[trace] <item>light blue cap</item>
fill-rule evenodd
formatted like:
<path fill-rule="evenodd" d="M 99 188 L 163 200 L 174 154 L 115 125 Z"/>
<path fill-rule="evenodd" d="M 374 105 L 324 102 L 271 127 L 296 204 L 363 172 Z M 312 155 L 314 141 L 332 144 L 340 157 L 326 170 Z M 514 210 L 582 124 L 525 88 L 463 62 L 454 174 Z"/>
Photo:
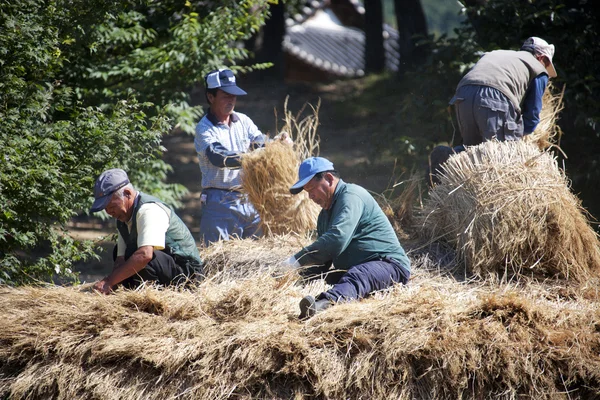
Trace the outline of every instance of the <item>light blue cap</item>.
<path fill-rule="evenodd" d="M 324 158 L 320 157 L 311 157 L 302 162 L 299 168 L 299 180 L 289 189 L 291 194 L 296 194 L 301 192 L 306 184 L 317 174 L 321 172 L 330 171 L 334 171 L 334 166 L 332 162 Z"/>

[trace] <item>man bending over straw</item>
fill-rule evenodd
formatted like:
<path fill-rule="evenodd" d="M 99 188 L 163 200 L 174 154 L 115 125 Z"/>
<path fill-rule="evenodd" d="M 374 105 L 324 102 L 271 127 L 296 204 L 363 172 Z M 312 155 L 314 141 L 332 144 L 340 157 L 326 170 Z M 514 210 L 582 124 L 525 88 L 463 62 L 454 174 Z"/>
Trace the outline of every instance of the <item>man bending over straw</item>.
<path fill-rule="evenodd" d="M 136 190 L 130 182 L 127 173 L 121 169 L 109 169 L 101 174 L 95 183 L 94 194 L 95 200 L 89 212 L 95 213 L 103 210 L 117 220 L 118 242 L 113 255 L 114 265 L 112 272 L 105 278 L 95 283 L 94 288 L 104 294 L 109 294 L 116 285 L 121 284 L 127 288 L 134 288 L 146 281 L 153 281 L 163 285 L 179 284 L 202 278 L 203 264 L 191 233 L 172 208 L 157 198 Z"/>
<path fill-rule="evenodd" d="M 557 74 L 552 60 L 555 52 L 555 46 L 538 37 L 528 37 L 519 51 L 505 50 L 497 50 L 485 53 L 481 58 L 461 80 L 458 85 L 455 94 L 449 104 L 454 107 L 459 129 L 464 145 L 453 148 L 446 146 L 436 146 L 430 156 L 430 174 L 428 178 L 433 184 L 439 181 L 436 175 L 439 166 L 455 153 L 464 150 L 464 146 L 473 146 L 491 140 L 505 141 L 520 140 L 525 136 L 534 132 L 539 122 L 543 103 L 542 99 L 550 78 L 555 78 Z"/>
<path fill-rule="evenodd" d="M 373 197 L 363 187 L 343 182 L 329 160 L 319 157 L 312 157 L 304 161 L 299 167 L 299 180 L 289 189 L 293 195 L 305 190 L 309 195 L 310 199 L 322 207 L 317 223 L 318 239 L 288 259 L 286 263 L 296 268 L 308 266 L 300 270 L 301 275 L 310 278 L 317 278 L 324 274 L 327 283 L 334 284 L 332 288 L 318 295 L 316 299 L 311 296 L 304 297 L 300 303 L 300 319 L 308 318 L 338 302 L 360 299 L 375 291 L 385 289 L 398 282 L 406 284 L 410 275 L 410 262 L 397 237 L 389 221 Z"/>

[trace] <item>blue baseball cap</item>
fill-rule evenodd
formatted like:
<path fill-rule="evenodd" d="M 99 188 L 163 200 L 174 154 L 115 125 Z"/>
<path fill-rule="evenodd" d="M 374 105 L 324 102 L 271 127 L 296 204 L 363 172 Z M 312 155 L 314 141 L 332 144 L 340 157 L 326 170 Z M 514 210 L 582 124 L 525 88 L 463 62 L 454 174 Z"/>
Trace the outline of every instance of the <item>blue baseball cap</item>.
<path fill-rule="evenodd" d="M 242 95 L 246 95 L 247 93 L 236 85 L 236 79 L 234 73 L 229 69 L 218 69 L 220 70 L 215 70 L 208 73 L 205 78 L 206 86 L 207 89 L 220 89 L 227 93 L 238 96 Z"/>
<path fill-rule="evenodd" d="M 90 210 L 91 213 L 97 212 L 105 209 L 109 202 L 113 193 L 130 183 L 127 175 L 125 171 L 121 169 L 109 169 L 101 174 L 96 181 L 94 189 L 94 194 L 95 200 Z"/>
<path fill-rule="evenodd" d="M 333 163 L 326 159 L 321 157 L 311 157 L 302 162 L 299 168 L 299 180 L 289 189 L 291 194 L 297 194 L 301 192 L 306 184 L 317 174 L 321 172 L 329 171 L 333 171 L 334 169 Z"/>

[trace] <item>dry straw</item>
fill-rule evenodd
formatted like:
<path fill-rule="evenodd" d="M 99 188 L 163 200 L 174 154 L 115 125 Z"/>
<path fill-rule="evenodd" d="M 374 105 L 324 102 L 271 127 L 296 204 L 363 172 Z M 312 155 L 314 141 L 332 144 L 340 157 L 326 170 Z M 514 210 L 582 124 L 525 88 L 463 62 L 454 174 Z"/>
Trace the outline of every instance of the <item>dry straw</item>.
<path fill-rule="evenodd" d="M 310 238 L 290 234 L 278 236 L 273 235 L 264 237 L 259 240 L 249 239 L 240 239 L 225 241 L 218 241 L 203 249 L 201 255 L 205 265 L 204 271 L 207 278 L 217 282 L 237 280 L 260 274 L 269 273 L 279 276 L 285 274 L 289 269 L 281 265 L 282 261 L 297 253 L 300 249 L 310 243 Z"/>
<path fill-rule="evenodd" d="M 248 194 L 250 202 L 254 205 L 261 218 L 261 227 L 266 235 L 296 234 L 301 236 L 316 228 L 316 220 L 321 208 L 310 200 L 304 191 L 295 196 L 290 194 L 289 189 L 298 179 L 298 168 L 301 160 L 318 152 L 318 138 L 316 134 L 318 123 L 318 106 L 312 109 L 313 113 L 301 119 L 300 112 L 295 118 L 287 109 L 287 99 L 285 105 L 284 126 L 279 132 L 284 133 L 293 141 L 293 145 L 286 144 L 283 140 L 275 140 L 268 143 L 263 149 L 245 154 L 242 160 L 242 188 Z"/>
<path fill-rule="evenodd" d="M 563 108 L 563 103 L 564 87 L 559 93 L 550 81 L 544 93 L 542 100 L 542 109 L 540 113 L 540 120 L 534 132 L 530 135 L 526 135 L 525 139 L 534 143 L 542 150 L 546 149 L 554 145 L 559 146 L 562 132 L 557 122 L 559 114 Z"/>
<path fill-rule="evenodd" d="M 598 298 L 563 297 L 563 288 L 545 287 L 539 284 L 495 286 L 458 282 L 430 274 L 418 267 L 409 286 L 398 286 L 367 300 L 334 306 L 306 322 L 299 322 L 297 303 L 303 295 L 319 293 L 320 287 L 299 287 L 287 275 L 277 279 L 268 274 L 257 274 L 245 279 L 217 282 L 209 279 L 192 290 L 171 290 L 148 287 L 107 296 L 67 288 L 0 288 L 0 398 L 21 399 L 104 399 L 108 400 L 221 399 L 505 399 L 528 398 L 542 399 L 593 398 L 600 392 L 600 361 L 598 354 L 600 316 Z M 254 242 L 260 248 L 264 238 Z"/>
<path fill-rule="evenodd" d="M 590 226 L 579 200 L 569 189 L 568 181 L 551 154 L 539 151 L 536 147 L 522 141 L 501 143 L 492 141 L 473 147 L 450 158 L 442 167 L 441 182 L 432 189 L 419 219 L 419 228 L 429 243 L 442 239 L 454 245 L 469 271 L 483 278 L 491 275 L 509 278 L 527 276 L 573 279 L 582 282 L 600 273 L 600 253 L 598 237 Z"/>

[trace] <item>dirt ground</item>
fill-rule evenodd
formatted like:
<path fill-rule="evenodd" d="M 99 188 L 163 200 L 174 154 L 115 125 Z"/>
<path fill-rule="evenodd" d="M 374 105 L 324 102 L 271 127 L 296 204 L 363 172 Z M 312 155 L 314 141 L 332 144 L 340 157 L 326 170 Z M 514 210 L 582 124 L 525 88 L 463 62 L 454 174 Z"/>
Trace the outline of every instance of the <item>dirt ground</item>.
<path fill-rule="evenodd" d="M 281 125 L 285 99 L 289 95 L 288 110 L 295 114 L 299 112 L 304 104 L 308 103 L 316 106 L 320 98 L 319 126 L 317 132 L 320 138 L 320 156 L 329 158 L 340 172 L 343 179 L 350 182 L 359 184 L 376 193 L 381 193 L 393 183 L 394 166 L 392 162 L 373 161 L 371 156 L 372 146 L 370 132 L 377 127 L 378 122 L 343 113 L 344 89 L 342 84 L 326 84 L 312 85 L 301 83 L 273 85 L 269 84 L 240 82 L 240 86 L 249 94 L 238 98 L 236 110 L 250 116 L 262 132 L 274 136 Z M 167 150 L 164 156 L 165 161 L 172 165 L 174 170 L 167 181 L 184 185 L 190 191 L 182 200 L 183 205 L 177 212 L 189 228 L 196 239 L 199 237 L 200 172 L 192 135 L 180 132 L 165 136 L 163 143 Z M 102 241 L 103 250 L 100 261 L 95 261 L 78 264 L 75 269 L 80 272 L 81 281 L 90 282 L 101 278 L 110 271 L 112 249 L 114 245 L 111 241 Z M 77 238 L 94 239 L 115 232 L 113 221 L 105 222 L 92 218 L 88 220 L 76 220 L 71 225 L 71 230 Z M 203 90 L 192 93 L 192 104 L 205 104 Z M 309 115 L 307 110 L 303 115 Z"/>

